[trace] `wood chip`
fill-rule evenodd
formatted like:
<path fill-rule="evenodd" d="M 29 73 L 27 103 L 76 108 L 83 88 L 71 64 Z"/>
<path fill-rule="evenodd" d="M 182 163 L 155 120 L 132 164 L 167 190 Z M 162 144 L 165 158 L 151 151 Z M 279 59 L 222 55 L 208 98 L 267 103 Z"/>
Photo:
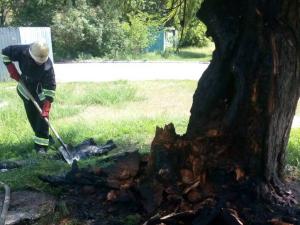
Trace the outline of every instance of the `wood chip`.
<path fill-rule="evenodd" d="M 193 189 L 197 188 L 199 186 L 200 182 L 200 180 L 197 181 L 193 184 L 187 188 L 185 189 L 183 193 L 186 194 Z"/>
<path fill-rule="evenodd" d="M 244 224 L 239 217 L 237 212 L 233 209 L 222 209 L 222 216 L 224 220 L 225 222 L 226 220 L 226 224 L 235 225 L 244 225 Z"/>
<path fill-rule="evenodd" d="M 239 166 L 235 169 L 236 177 L 237 182 L 238 181 L 244 178 L 245 177 L 245 173 L 243 169 L 242 170 Z"/>
<path fill-rule="evenodd" d="M 181 179 L 182 177 L 182 182 L 186 184 L 190 184 L 192 183 L 194 179 L 194 175 L 192 171 L 187 169 L 182 169 L 181 171 L 180 169 Z"/>
<path fill-rule="evenodd" d="M 177 220 L 181 218 L 189 216 L 194 215 L 195 212 L 192 210 L 190 210 L 188 211 L 176 213 L 172 213 L 161 218 L 159 219 L 162 221 L 166 221 L 171 219 L 174 220 L 174 219 Z"/>
<path fill-rule="evenodd" d="M 109 192 L 108 191 L 107 197 L 107 201 L 115 201 L 118 197 L 119 192 L 114 190 L 113 190 Z"/>

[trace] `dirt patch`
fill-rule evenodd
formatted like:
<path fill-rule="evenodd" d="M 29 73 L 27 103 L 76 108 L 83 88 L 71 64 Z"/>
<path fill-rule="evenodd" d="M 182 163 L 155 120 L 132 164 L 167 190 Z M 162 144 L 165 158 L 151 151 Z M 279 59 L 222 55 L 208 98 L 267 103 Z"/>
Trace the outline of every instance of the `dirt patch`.
<path fill-rule="evenodd" d="M 54 197 L 44 193 L 29 191 L 18 191 L 11 193 L 11 199 L 8 212 L 5 223 L 7 225 L 31 224 L 35 221 L 43 217 L 53 213 L 55 208 L 56 203 L 56 199 Z M 1 200 L 0 206 L 2 207 L 3 201 Z M 3 199 L 3 195 L 2 194 L 0 199 Z"/>
<path fill-rule="evenodd" d="M 61 221 L 77 220 L 77 224 L 88 225 L 139 225 L 143 224 L 150 225 L 188 225 L 203 224 L 207 225 L 224 224 L 253 224 L 258 225 L 273 224 L 299 224 L 300 208 L 293 205 L 276 205 L 266 202 L 256 195 L 255 188 L 257 184 L 254 180 L 246 180 L 242 182 L 234 183 L 229 187 L 223 187 L 212 195 L 209 186 L 205 187 L 197 195 L 195 183 L 187 190 L 175 185 L 167 185 L 153 178 L 145 182 L 148 158 L 132 151 L 114 159 L 109 159 L 109 162 L 116 162 L 105 168 L 97 167 L 79 168 L 75 165 L 65 176 L 46 177 L 42 179 L 53 185 L 64 187 L 65 193 L 60 199 L 67 209 L 68 213 Z M 290 184 L 296 195 L 299 199 L 300 182 L 294 180 Z M 236 223 L 241 220 L 244 223 Z"/>

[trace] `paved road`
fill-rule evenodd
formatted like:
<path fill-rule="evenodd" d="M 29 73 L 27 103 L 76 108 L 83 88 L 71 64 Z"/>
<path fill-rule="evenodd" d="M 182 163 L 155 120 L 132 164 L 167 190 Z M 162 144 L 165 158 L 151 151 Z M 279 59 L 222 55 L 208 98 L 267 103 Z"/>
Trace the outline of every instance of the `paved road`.
<path fill-rule="evenodd" d="M 196 62 L 103 62 L 99 63 L 76 63 L 56 64 L 54 65 L 57 82 L 99 82 L 103 81 L 126 80 L 149 80 L 172 79 L 181 80 L 185 79 L 192 80 L 198 80 L 209 65 L 208 63 Z M 300 116 L 295 116 L 293 123 L 293 127 L 300 127 Z M 7 102 L 0 102 L 0 108 L 5 106 Z"/>
<path fill-rule="evenodd" d="M 295 128 L 300 128 L 300 116 L 294 116 L 292 127 Z"/>
<path fill-rule="evenodd" d="M 198 80 L 207 67 L 209 63 L 193 62 L 104 62 L 100 63 L 78 63 L 56 64 L 54 66 L 57 82 L 98 82 L 103 81 L 126 80 L 148 80 L 171 79 L 175 79 L 180 80 L 185 79 L 194 80 Z"/>

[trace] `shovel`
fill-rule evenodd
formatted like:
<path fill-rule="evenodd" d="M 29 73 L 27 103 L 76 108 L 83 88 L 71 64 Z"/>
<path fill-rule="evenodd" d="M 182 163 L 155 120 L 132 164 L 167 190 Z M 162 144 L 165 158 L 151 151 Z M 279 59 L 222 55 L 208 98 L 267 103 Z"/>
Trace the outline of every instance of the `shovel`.
<path fill-rule="evenodd" d="M 50 128 L 58 140 L 60 142 L 61 146 L 59 149 L 59 150 L 62 155 L 64 159 L 68 164 L 72 164 L 73 162 L 76 158 L 72 157 L 72 155 L 69 150 L 70 150 L 67 144 L 64 143 L 64 142 L 57 132 L 46 117 L 43 117 L 43 118 Z M 30 99 L 41 115 L 42 111 L 39 105 L 26 87 L 24 83 L 20 80 L 19 83 L 22 87 L 23 88 L 25 93 Z"/>

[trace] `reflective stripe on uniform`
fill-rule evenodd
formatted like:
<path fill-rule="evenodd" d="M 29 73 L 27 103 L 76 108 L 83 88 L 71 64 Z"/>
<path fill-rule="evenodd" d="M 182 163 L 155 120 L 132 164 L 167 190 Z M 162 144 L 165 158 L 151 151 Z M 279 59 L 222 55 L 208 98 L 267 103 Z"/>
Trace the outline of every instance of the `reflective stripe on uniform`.
<path fill-rule="evenodd" d="M 44 89 L 43 90 L 44 95 L 50 97 L 54 98 L 55 96 L 55 91 L 54 90 Z"/>
<path fill-rule="evenodd" d="M 44 101 L 46 97 L 44 94 L 44 92 L 40 92 L 42 93 L 38 94 L 38 96 L 40 100 L 40 101 Z"/>
<path fill-rule="evenodd" d="M 42 89 L 42 91 L 38 96 L 41 101 L 45 100 L 46 97 L 49 97 L 54 98 L 55 96 L 55 91 L 53 90 L 46 89 Z"/>
<path fill-rule="evenodd" d="M 2 59 L 4 63 L 10 63 L 11 61 L 9 57 L 5 55 L 3 55 L 1 54 Z"/>
<path fill-rule="evenodd" d="M 18 90 L 25 99 L 27 100 L 31 99 L 26 95 L 26 92 L 21 84 L 19 83 L 17 86 L 17 88 Z"/>
<path fill-rule="evenodd" d="M 50 145 L 49 144 L 49 139 L 37 137 L 38 136 L 34 136 L 33 140 L 35 141 L 33 142 L 39 145 L 46 146 Z"/>

